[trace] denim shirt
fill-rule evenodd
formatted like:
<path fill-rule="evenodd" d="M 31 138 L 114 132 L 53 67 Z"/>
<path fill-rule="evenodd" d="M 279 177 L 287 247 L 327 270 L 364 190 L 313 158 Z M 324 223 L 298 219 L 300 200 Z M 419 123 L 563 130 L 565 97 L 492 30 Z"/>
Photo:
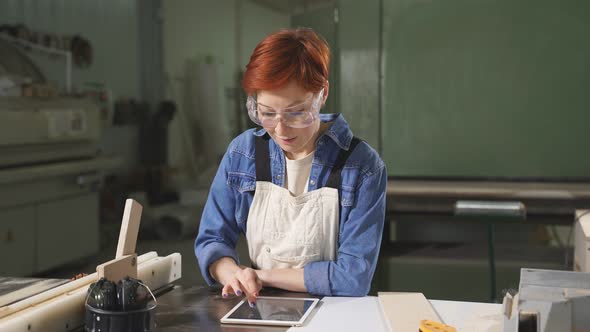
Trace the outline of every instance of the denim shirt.
<path fill-rule="evenodd" d="M 312 294 L 331 296 L 363 296 L 368 293 L 377 262 L 384 224 L 387 174 L 385 165 L 376 151 L 365 142 L 360 142 L 348 159 L 341 173 L 339 234 L 336 261 L 319 261 L 308 263 L 304 268 L 304 283 L 308 292 Z M 195 242 L 195 252 L 203 275 L 209 286 L 215 283 L 208 270 L 211 264 L 222 257 L 231 257 L 238 263 L 235 247 L 240 233 L 246 234 L 248 212 L 252 202 L 256 185 L 255 154 L 255 136 L 265 135 L 265 129 L 250 129 L 241 134 L 230 143 L 213 181 L 200 223 L 199 232 Z M 318 139 L 308 184 L 308 192 L 323 187 L 327 181 L 334 163 L 341 149 L 348 149 L 353 136 L 348 124 L 340 114 L 320 114 L 320 121 L 333 123 Z M 269 146 L 272 182 L 284 188 L 285 170 L 285 156 L 281 148 L 271 138 Z"/>

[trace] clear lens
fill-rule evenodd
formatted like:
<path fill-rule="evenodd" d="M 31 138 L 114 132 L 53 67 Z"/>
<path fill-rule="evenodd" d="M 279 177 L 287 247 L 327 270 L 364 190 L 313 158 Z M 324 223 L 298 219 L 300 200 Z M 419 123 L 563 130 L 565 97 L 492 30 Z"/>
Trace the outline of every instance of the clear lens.
<path fill-rule="evenodd" d="M 323 96 L 323 88 L 318 95 L 312 97 L 310 101 L 278 111 L 265 105 L 258 104 L 254 96 L 249 96 L 247 100 L 247 106 L 250 119 L 258 125 L 265 127 L 273 128 L 277 125 L 279 120 L 283 122 L 286 125 L 293 128 L 305 128 L 311 125 L 319 116 L 320 107 Z"/>
<path fill-rule="evenodd" d="M 290 127 L 297 128 L 303 128 L 307 127 L 312 124 L 315 119 L 314 114 L 309 111 L 295 111 L 291 112 L 258 112 L 258 118 L 260 122 L 263 127 L 275 127 L 280 119 L 284 124 Z"/>

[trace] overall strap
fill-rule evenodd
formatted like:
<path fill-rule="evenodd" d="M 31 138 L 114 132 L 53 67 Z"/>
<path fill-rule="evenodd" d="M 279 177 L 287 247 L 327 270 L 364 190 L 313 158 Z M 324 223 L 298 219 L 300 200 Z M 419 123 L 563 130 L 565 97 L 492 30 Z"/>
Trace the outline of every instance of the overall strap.
<path fill-rule="evenodd" d="M 255 155 L 256 177 L 256 181 L 272 182 L 270 163 L 269 142 L 269 136 L 266 134 L 262 136 L 256 136 L 255 143 Z"/>
<path fill-rule="evenodd" d="M 361 141 L 358 137 L 353 137 L 348 150 L 341 149 L 341 150 L 335 162 L 334 166 L 331 171 L 330 175 L 326 183 L 325 187 L 335 188 L 336 189 L 340 189 L 341 183 L 341 172 L 344 167 L 347 160 L 352 153 L 356 147 Z"/>

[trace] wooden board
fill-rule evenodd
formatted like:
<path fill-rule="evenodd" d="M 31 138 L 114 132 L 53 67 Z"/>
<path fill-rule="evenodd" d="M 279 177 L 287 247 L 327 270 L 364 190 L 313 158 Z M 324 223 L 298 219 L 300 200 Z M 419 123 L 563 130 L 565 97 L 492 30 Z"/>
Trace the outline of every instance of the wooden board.
<path fill-rule="evenodd" d="M 51 279 L 29 278 L 22 278 L 0 277 L 0 307 L 2 307 L 19 301 L 40 293 L 69 282 L 67 279 Z"/>
<path fill-rule="evenodd" d="M 132 199 L 127 199 L 122 219 L 122 223 L 118 243 L 118 245 L 115 258 L 119 258 L 126 255 L 130 255 L 135 253 L 138 234 L 142 210 L 142 206 L 137 202 Z"/>
<path fill-rule="evenodd" d="M 128 255 L 118 258 L 97 266 L 98 279 L 103 278 L 103 277 L 111 281 L 116 282 L 127 277 L 133 278 L 137 278 L 137 257 L 136 253 L 131 255 Z"/>
<path fill-rule="evenodd" d="M 123 216 L 115 259 L 97 266 L 98 279 L 105 278 L 116 283 L 120 280 L 126 277 L 137 278 L 137 264 L 136 245 L 142 210 L 142 206 L 132 199 L 127 199 Z"/>
<path fill-rule="evenodd" d="M 425 319 L 440 322 L 442 322 L 440 318 L 429 302 L 422 293 L 407 293 L 385 292 L 378 292 L 379 302 L 387 324 L 390 331 L 395 332 L 414 332 L 418 331 L 421 321 Z"/>

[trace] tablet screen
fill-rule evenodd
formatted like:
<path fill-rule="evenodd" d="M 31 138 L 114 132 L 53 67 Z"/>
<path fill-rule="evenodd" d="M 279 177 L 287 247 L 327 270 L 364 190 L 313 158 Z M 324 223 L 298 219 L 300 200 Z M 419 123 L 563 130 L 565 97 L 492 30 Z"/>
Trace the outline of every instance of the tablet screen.
<path fill-rule="evenodd" d="M 268 321 L 275 321 L 296 323 L 301 321 L 315 305 L 318 299 L 288 298 L 259 297 L 256 302 L 256 306 L 252 308 L 248 305 L 247 301 L 240 302 L 225 318 L 229 320 Z"/>

